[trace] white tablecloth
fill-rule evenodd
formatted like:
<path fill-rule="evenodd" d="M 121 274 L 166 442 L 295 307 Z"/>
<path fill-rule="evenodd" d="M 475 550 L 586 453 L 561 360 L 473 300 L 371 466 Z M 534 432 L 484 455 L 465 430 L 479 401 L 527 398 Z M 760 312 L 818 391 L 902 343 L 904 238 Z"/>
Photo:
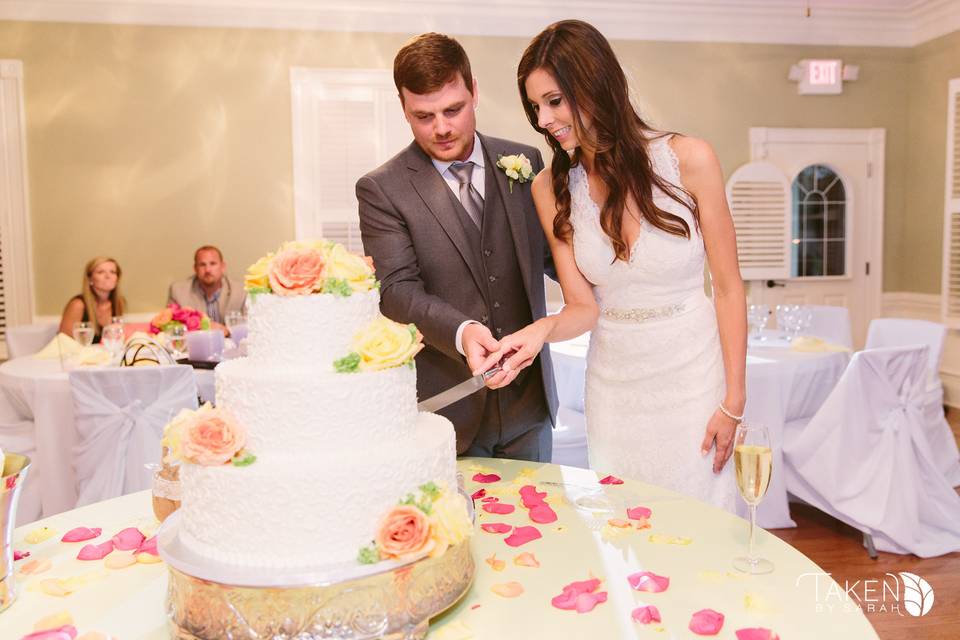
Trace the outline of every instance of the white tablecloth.
<path fill-rule="evenodd" d="M 824 401 L 844 371 L 850 356 L 847 352 L 800 353 L 791 350 L 788 343 L 778 339 L 774 332 L 769 332 L 764 342 L 752 342 L 748 350 L 746 383 L 747 401 L 744 418 L 751 423 L 764 425 L 769 429 L 774 455 L 774 469 L 767 495 L 758 508 L 758 524 L 765 528 L 780 528 L 797 526 L 790 516 L 784 477 L 778 470 L 782 468 L 782 433 L 784 423 L 812 416 Z M 583 399 L 586 355 L 589 338 L 588 334 L 575 339 L 551 345 L 560 405 L 580 412 L 584 411 Z M 738 500 L 738 514 L 747 515 L 746 504 Z"/>
<path fill-rule="evenodd" d="M 31 472 L 31 482 L 40 482 L 43 516 L 47 517 L 74 508 L 77 498 L 77 485 L 73 465 L 73 448 L 76 443 L 76 432 L 73 407 L 68 374 L 61 370 L 59 361 L 34 359 L 32 355 L 7 361 L 0 366 L 0 388 L 23 415 L 34 421 L 36 442 L 36 460 Z M 199 394 L 202 400 L 214 400 L 214 379 L 213 370 L 195 370 Z"/>

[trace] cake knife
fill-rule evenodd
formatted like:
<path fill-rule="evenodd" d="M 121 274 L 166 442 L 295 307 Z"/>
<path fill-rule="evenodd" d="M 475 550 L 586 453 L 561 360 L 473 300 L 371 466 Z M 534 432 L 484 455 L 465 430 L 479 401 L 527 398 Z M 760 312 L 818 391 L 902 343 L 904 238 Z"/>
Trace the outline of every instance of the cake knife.
<path fill-rule="evenodd" d="M 435 412 L 467 396 L 484 387 L 486 380 L 501 371 L 501 367 L 497 365 L 485 372 L 472 377 L 463 382 L 458 384 L 423 401 L 418 403 L 418 410 L 422 412 Z"/>

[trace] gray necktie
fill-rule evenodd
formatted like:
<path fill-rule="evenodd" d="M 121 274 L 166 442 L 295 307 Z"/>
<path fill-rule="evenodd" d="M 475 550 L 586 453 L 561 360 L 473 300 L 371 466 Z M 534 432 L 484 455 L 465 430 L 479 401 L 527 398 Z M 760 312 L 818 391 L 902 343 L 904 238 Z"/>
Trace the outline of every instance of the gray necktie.
<path fill-rule="evenodd" d="M 459 182 L 459 199 L 464 208 L 478 229 L 482 229 L 483 203 L 483 199 L 472 183 L 472 173 L 475 166 L 473 162 L 456 162 L 450 165 L 449 170 Z"/>

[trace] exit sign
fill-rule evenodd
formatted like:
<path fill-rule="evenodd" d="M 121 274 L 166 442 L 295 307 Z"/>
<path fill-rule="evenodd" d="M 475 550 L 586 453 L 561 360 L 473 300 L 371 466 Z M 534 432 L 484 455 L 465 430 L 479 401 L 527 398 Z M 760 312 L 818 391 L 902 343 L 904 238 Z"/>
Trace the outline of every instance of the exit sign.
<path fill-rule="evenodd" d="M 843 62 L 838 59 L 809 59 L 801 61 L 800 66 L 802 70 L 799 86 L 799 94 L 842 94 L 843 74 Z"/>

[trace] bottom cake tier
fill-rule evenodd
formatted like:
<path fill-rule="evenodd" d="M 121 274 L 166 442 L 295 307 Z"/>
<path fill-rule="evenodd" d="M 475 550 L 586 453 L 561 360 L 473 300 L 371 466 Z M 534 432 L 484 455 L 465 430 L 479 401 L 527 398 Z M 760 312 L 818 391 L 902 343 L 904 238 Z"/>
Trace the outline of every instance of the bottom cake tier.
<path fill-rule="evenodd" d="M 371 543 L 380 517 L 408 493 L 431 481 L 456 490 L 456 462 L 455 439 L 452 423 L 439 415 L 423 413 L 419 415 L 414 437 L 402 442 L 368 442 L 359 437 L 353 450 L 300 451 L 273 458 L 260 458 L 248 467 L 221 466 L 209 467 L 186 464 L 181 468 L 182 498 L 179 536 L 185 547 L 217 562 L 272 570 L 297 569 L 355 562 L 360 548 Z"/>

